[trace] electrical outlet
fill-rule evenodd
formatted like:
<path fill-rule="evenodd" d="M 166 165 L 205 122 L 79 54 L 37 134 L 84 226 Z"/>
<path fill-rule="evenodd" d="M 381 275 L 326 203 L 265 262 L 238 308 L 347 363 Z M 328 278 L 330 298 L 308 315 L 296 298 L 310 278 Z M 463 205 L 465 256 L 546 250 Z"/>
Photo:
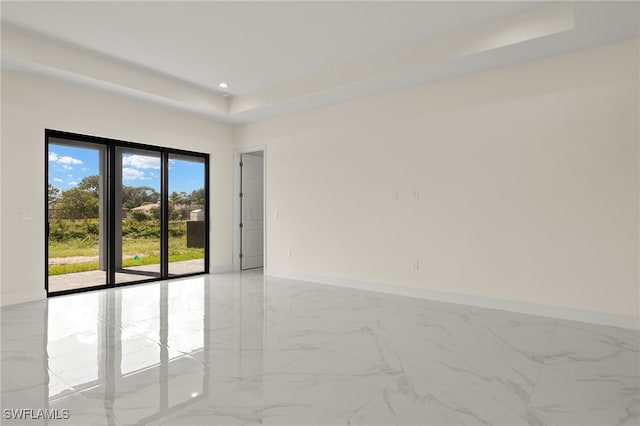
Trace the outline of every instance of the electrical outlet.
<path fill-rule="evenodd" d="M 275 219 L 279 219 L 280 215 L 278 210 L 276 210 L 275 213 Z"/>
<path fill-rule="evenodd" d="M 415 189 L 413 192 L 413 198 L 415 199 L 419 199 L 420 195 L 420 193 L 419 189 Z"/>
<path fill-rule="evenodd" d="M 415 271 L 419 271 L 419 269 L 420 265 L 418 260 L 414 260 L 412 263 L 412 269 Z"/>
<path fill-rule="evenodd" d="M 288 251 L 288 257 L 291 258 L 292 256 L 292 251 L 290 248 Z"/>
<path fill-rule="evenodd" d="M 399 198 L 399 192 L 398 190 L 394 190 L 393 192 L 392 190 L 392 200 L 397 201 Z"/>

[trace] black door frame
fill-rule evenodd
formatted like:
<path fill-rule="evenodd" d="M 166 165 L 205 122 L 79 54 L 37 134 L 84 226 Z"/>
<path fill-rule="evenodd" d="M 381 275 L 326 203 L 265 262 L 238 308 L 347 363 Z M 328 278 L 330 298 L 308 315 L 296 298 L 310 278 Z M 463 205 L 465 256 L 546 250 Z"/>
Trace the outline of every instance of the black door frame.
<path fill-rule="evenodd" d="M 107 223 L 106 230 L 107 250 L 106 255 L 107 263 L 106 284 L 62 291 L 49 292 L 49 281 L 48 264 L 49 252 L 48 245 L 49 223 L 48 198 L 49 168 L 48 155 L 45 155 L 45 181 L 44 185 L 45 209 L 44 219 L 45 233 L 45 289 L 48 296 L 55 296 L 151 282 L 162 280 L 200 275 L 209 273 L 210 255 L 210 200 L 209 181 L 210 177 L 209 164 L 209 154 L 132 142 L 114 139 L 68 132 L 50 129 L 45 129 L 45 154 L 49 152 L 49 139 L 53 138 L 98 145 L 106 150 L 106 169 L 107 173 L 106 186 Z M 161 236 L 160 240 L 161 248 L 160 277 L 120 283 L 116 283 L 115 256 L 116 252 L 115 239 L 116 211 L 117 207 L 114 202 L 116 190 L 116 155 L 117 148 L 127 148 L 155 152 L 160 154 L 161 164 L 160 186 L 161 202 L 160 222 L 161 230 Z M 168 225 L 169 213 L 168 198 L 169 181 L 168 170 L 169 158 L 171 154 L 196 157 L 204 160 L 205 220 L 205 244 L 204 271 L 170 276 L 168 272 L 169 262 L 169 239 Z"/>

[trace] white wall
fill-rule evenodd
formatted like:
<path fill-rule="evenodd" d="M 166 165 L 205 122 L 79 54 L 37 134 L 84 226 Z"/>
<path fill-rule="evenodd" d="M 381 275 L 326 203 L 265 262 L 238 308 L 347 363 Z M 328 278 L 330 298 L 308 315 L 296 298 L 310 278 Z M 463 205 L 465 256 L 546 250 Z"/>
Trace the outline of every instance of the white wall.
<path fill-rule="evenodd" d="M 306 274 L 379 283 L 630 316 L 639 316 L 639 132 L 638 39 L 542 60 L 237 127 L 234 136 L 236 148 L 267 145 L 267 248 L 269 274 Z M 419 261 L 419 271 L 411 270 L 414 260 Z"/>
<path fill-rule="evenodd" d="M 229 126 L 124 98 L 16 72 L 2 72 L 2 136 L 0 148 L 0 295 L 2 304 L 44 298 L 44 128 L 49 128 L 211 153 L 212 223 L 212 271 L 232 268 L 233 138 L 237 149 L 261 144 L 267 146 L 267 255 L 269 273 L 317 275 L 619 314 L 639 316 L 639 128 L 638 39 L 501 69 L 237 127 L 233 136 Z M 420 261 L 419 271 L 412 270 L 412 261 Z M 34 219 L 22 220 L 23 211 Z"/>
<path fill-rule="evenodd" d="M 44 220 L 45 151 L 44 132 L 45 128 L 210 153 L 211 191 L 211 271 L 232 269 L 232 194 L 233 172 L 232 168 L 233 148 L 231 127 L 224 124 L 94 90 L 16 72 L 2 72 L 2 137 L 0 157 L 2 187 L 0 191 L 2 211 L 1 222 L 0 292 L 2 304 L 16 303 L 45 297 Z M 22 220 L 22 212 L 32 216 L 32 220 Z"/>

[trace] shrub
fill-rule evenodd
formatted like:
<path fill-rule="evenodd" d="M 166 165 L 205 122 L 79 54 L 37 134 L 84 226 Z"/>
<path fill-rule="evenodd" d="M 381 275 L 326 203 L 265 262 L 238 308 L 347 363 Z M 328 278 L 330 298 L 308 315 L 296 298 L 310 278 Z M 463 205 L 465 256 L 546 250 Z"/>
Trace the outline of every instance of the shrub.
<path fill-rule="evenodd" d="M 64 241 L 67 239 L 66 235 L 68 226 L 67 226 L 65 221 L 59 220 L 52 220 L 49 224 L 49 239 L 53 241 L 57 241 L 59 242 Z"/>
<path fill-rule="evenodd" d="M 169 233 L 170 237 L 178 237 L 182 236 L 186 234 L 186 222 L 184 221 L 170 221 L 169 224 Z"/>
<path fill-rule="evenodd" d="M 49 235 L 48 237 L 50 241 L 61 242 L 72 240 L 91 241 L 97 240 L 99 235 L 99 224 L 97 219 L 74 220 L 60 219 L 55 219 L 49 222 Z"/>
<path fill-rule="evenodd" d="M 90 235 L 95 236 L 99 236 L 99 224 L 98 220 L 85 220 L 84 222 L 84 226 L 87 234 Z"/>
<path fill-rule="evenodd" d="M 147 221 L 151 219 L 151 217 L 146 213 L 142 211 L 138 210 L 134 210 L 129 213 L 129 215 L 133 220 L 141 222 Z"/>
<path fill-rule="evenodd" d="M 100 228 L 98 219 L 68 220 L 70 219 L 52 219 L 49 224 L 49 241 L 62 242 L 73 240 L 77 240 L 87 242 L 94 242 L 98 240 Z M 125 219 L 122 223 L 122 235 L 126 237 L 134 239 L 151 238 L 160 238 L 160 224 L 158 220 L 155 220 L 145 215 L 146 219 L 142 221 L 132 218 Z M 187 226 L 185 220 L 171 220 L 169 223 L 169 235 L 174 238 L 186 235 Z"/>
<path fill-rule="evenodd" d="M 137 221 L 133 219 L 127 219 L 123 221 L 122 231 L 123 235 L 130 238 L 160 238 L 160 228 L 159 221 L 149 219 L 149 220 L 143 222 Z"/>

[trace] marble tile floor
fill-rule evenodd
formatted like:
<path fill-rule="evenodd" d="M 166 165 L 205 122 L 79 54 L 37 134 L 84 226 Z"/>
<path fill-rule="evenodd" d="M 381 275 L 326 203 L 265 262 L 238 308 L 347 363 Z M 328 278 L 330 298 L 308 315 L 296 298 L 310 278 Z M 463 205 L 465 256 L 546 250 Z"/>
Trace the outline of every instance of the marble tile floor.
<path fill-rule="evenodd" d="M 205 276 L 60 297 L 0 308 L 2 424 L 118 425 L 471 425 L 640 425 L 640 332 L 629 330 L 289 280 L 266 278 L 258 271 Z M 64 417 L 69 418 L 45 420 L 45 416 Z M 21 413 L 29 419 L 13 419 Z M 32 413 L 14 410 L 33 409 Z"/>

